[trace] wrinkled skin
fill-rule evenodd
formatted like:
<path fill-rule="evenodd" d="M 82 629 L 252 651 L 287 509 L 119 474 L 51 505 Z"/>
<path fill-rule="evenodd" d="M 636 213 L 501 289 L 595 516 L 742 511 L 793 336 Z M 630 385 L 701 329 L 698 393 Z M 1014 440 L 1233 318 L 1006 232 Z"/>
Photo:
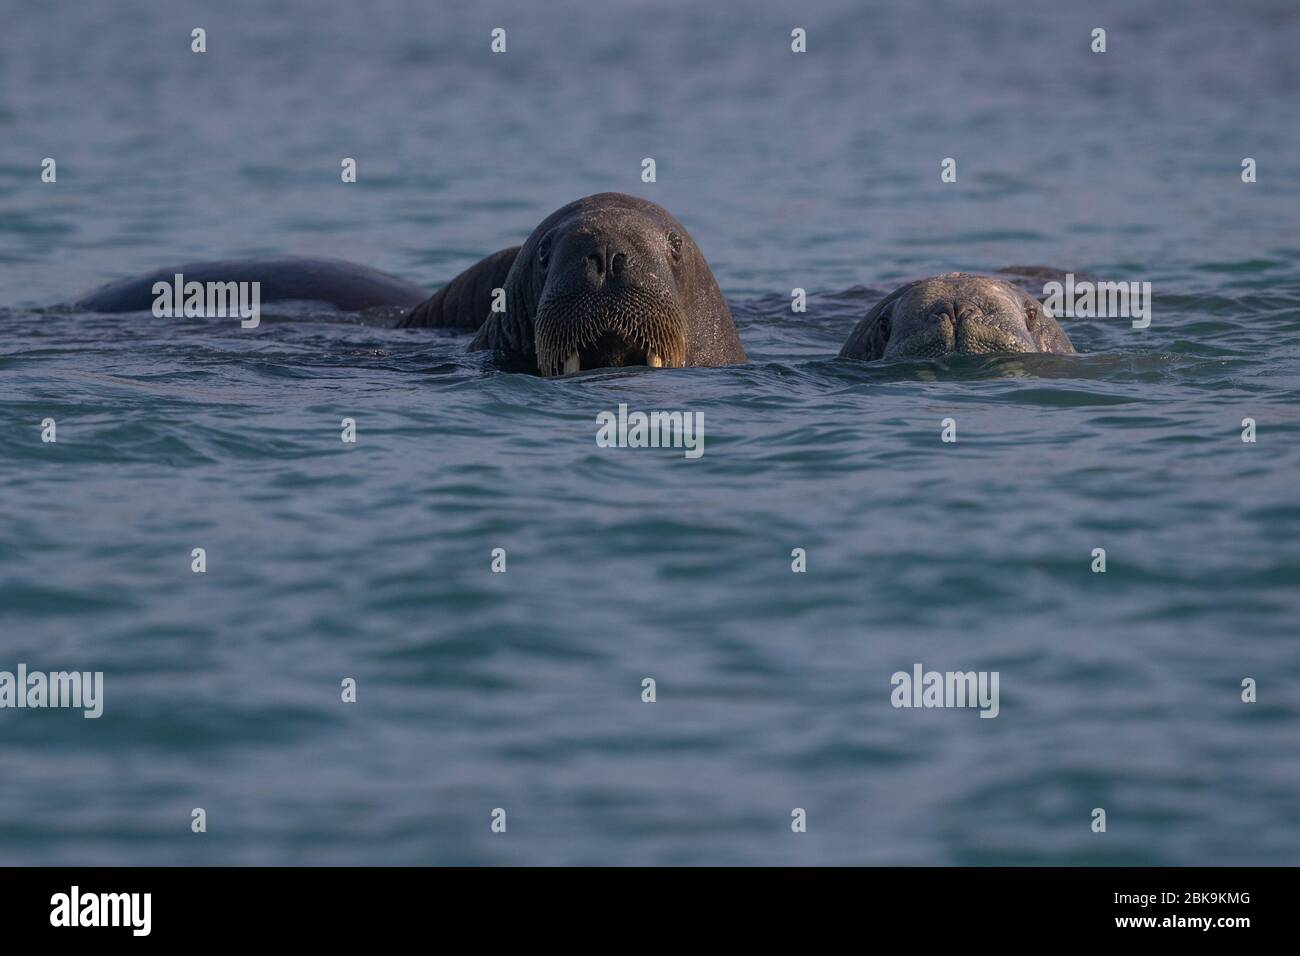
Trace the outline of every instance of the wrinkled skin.
<path fill-rule="evenodd" d="M 871 360 L 884 359 L 935 358 L 950 355 L 1042 352 L 1047 353 L 1071 353 L 1075 351 L 1066 333 L 1039 301 L 1005 280 L 964 273 L 951 273 L 910 283 L 894 291 L 869 311 L 849 336 L 839 357 Z"/>
<path fill-rule="evenodd" d="M 746 357 L 728 307 L 704 258 L 682 225 L 658 204 L 620 193 L 602 193 L 573 202 L 544 219 L 521 247 L 495 253 L 458 276 L 404 319 L 403 326 L 478 329 L 470 350 L 492 350 L 500 367 L 550 376 L 591 368 L 643 365 L 658 367 L 708 366 L 744 363 Z M 505 290 L 504 311 L 492 311 L 494 287 Z"/>

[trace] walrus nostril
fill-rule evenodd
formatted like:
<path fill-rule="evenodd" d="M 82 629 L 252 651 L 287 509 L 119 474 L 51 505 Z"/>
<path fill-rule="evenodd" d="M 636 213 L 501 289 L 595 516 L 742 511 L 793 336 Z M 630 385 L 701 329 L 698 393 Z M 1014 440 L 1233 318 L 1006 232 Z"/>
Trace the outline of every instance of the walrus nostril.
<path fill-rule="evenodd" d="M 593 253 L 587 256 L 587 261 L 591 266 L 596 276 L 603 276 L 605 264 L 603 256 L 598 253 Z"/>
<path fill-rule="evenodd" d="M 611 275 L 619 275 L 624 272 L 626 265 L 626 255 L 620 252 L 613 255 L 610 261 L 609 271 Z"/>

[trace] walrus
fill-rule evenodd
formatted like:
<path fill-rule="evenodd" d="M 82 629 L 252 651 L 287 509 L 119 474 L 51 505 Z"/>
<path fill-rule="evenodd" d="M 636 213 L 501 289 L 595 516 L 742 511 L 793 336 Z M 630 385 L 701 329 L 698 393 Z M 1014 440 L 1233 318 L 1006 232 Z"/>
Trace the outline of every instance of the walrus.
<path fill-rule="evenodd" d="M 893 291 L 871 309 L 851 333 L 840 352 L 839 357 L 870 360 L 938 357 L 957 354 L 1027 353 L 1074 353 L 1070 339 L 1043 304 L 1008 281 L 975 274 L 950 273 L 911 282 Z"/>
<path fill-rule="evenodd" d="M 108 285 L 74 303 L 74 307 L 99 313 L 150 310 L 155 282 L 170 283 L 178 272 L 189 282 L 259 281 L 262 302 L 281 300 L 320 301 L 348 311 L 395 306 L 409 309 L 397 324 L 404 328 L 445 328 L 476 332 L 469 350 L 491 350 L 500 368 L 550 376 L 597 368 L 629 366 L 676 367 L 736 364 L 747 361 L 732 316 L 704 257 L 684 227 L 660 205 L 622 193 L 601 193 L 572 202 L 543 220 L 522 245 L 495 252 L 457 276 L 431 296 L 422 288 L 390 274 L 339 260 L 289 258 L 195 263 Z"/>
<path fill-rule="evenodd" d="M 714 366 L 744 363 L 747 359 L 727 304 L 702 253 L 683 226 L 659 204 L 621 193 L 601 193 L 572 202 L 543 220 L 521 246 L 498 251 L 462 273 L 404 319 L 401 326 L 478 329 L 470 350 L 492 350 L 499 366 L 549 376 L 593 368 L 641 365 L 656 367 Z M 493 289 L 504 289 L 503 310 L 493 311 Z"/>

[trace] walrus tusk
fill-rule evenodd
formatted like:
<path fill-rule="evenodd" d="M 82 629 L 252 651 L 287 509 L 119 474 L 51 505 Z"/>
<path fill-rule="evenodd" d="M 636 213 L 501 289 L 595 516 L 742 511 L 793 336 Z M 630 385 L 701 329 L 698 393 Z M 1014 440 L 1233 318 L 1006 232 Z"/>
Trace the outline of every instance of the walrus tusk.
<path fill-rule="evenodd" d="M 581 370 L 581 361 L 578 351 L 574 350 L 568 357 L 565 362 L 563 370 L 563 374 L 569 374 Z"/>
<path fill-rule="evenodd" d="M 663 360 L 657 352 L 653 349 L 647 352 L 646 361 L 647 366 L 655 368 L 663 367 Z"/>

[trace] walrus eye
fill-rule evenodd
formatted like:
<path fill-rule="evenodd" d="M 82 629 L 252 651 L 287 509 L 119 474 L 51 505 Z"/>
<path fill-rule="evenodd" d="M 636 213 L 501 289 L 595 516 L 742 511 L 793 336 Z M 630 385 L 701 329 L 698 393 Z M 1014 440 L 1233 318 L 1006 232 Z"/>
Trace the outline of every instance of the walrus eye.
<path fill-rule="evenodd" d="M 669 232 L 667 237 L 670 253 L 674 261 L 680 262 L 682 257 L 683 241 L 679 235 L 674 232 Z"/>
<path fill-rule="evenodd" d="M 551 248 L 550 236 L 547 236 L 539 243 L 536 255 L 536 259 L 539 265 L 542 269 L 546 269 L 549 263 Z"/>
<path fill-rule="evenodd" d="M 1029 331 L 1033 332 L 1037 324 L 1038 314 L 1036 307 L 1028 307 L 1026 315 L 1026 326 Z"/>
<path fill-rule="evenodd" d="M 878 321 L 877 328 L 882 341 L 888 341 L 891 330 L 891 319 L 886 315 L 882 315 Z"/>

